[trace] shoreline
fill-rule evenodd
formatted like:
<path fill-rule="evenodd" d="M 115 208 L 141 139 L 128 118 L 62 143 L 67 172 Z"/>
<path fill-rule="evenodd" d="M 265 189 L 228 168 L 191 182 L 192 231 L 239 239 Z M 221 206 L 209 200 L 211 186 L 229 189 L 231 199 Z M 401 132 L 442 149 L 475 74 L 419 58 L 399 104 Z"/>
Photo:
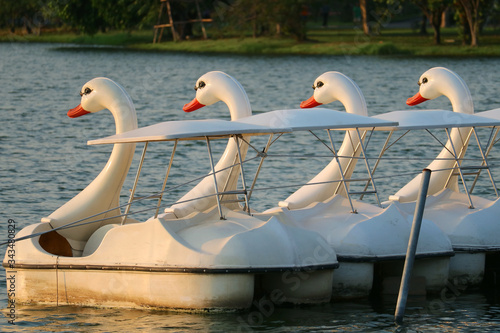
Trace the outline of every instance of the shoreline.
<path fill-rule="evenodd" d="M 127 50 L 133 51 L 199 53 L 210 54 L 257 55 L 280 56 L 286 55 L 295 56 L 313 55 L 324 56 L 392 56 L 415 57 L 500 57 L 500 30 L 487 29 L 481 38 L 479 47 L 463 46 L 455 28 L 445 28 L 442 32 L 442 45 L 433 45 L 431 34 L 422 36 L 407 28 L 387 28 L 377 35 L 366 36 L 356 29 L 328 29 L 313 29 L 308 32 L 308 41 L 299 42 L 287 37 L 263 37 L 253 38 L 248 36 L 201 39 L 195 38 L 178 42 L 170 41 L 166 35 L 162 42 L 153 44 L 153 32 L 149 30 L 145 31 L 100 33 L 93 36 L 81 35 L 75 33 L 60 31 L 43 32 L 41 36 L 29 35 L 19 35 L 4 31 L 0 31 L 0 43 L 14 42 L 23 43 L 51 43 L 70 44 L 82 46 Z"/>

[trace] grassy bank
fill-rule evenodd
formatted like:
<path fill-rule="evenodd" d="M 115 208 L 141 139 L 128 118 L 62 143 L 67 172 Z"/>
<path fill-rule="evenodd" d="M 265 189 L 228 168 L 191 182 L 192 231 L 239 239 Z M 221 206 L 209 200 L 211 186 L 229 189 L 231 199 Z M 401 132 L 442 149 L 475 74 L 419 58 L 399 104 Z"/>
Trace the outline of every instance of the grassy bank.
<path fill-rule="evenodd" d="M 259 37 L 261 38 L 241 37 L 212 38 L 208 40 L 194 39 L 177 42 L 170 41 L 169 37 L 165 35 L 162 43 L 153 44 L 153 31 L 145 31 L 129 33 L 113 32 L 91 36 L 85 36 L 60 31 L 44 32 L 41 36 L 27 35 L 14 35 L 5 31 L 0 33 L 0 41 L 7 42 L 34 42 L 67 43 L 86 45 L 101 45 L 118 46 L 134 50 L 218 53 L 283 55 L 284 54 L 307 55 L 388 55 L 461 57 L 466 56 L 500 56 L 500 30 L 486 29 L 480 39 L 480 46 L 473 48 L 463 45 L 455 28 L 446 28 L 442 30 L 442 45 L 434 45 L 432 34 L 423 37 L 410 29 L 395 29 L 385 28 L 380 35 L 364 36 L 358 28 L 343 28 L 322 28 L 310 29 L 308 35 L 309 40 L 305 42 L 298 42 L 289 38 Z"/>

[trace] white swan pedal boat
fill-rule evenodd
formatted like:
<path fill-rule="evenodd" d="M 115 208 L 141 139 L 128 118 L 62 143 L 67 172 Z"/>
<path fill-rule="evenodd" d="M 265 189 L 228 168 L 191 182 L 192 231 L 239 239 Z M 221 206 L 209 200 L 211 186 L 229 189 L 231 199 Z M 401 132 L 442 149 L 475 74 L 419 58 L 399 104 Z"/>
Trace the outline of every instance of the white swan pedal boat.
<path fill-rule="evenodd" d="M 333 274 L 332 297 L 336 299 L 348 299 L 366 297 L 370 294 L 377 274 L 381 275 L 380 280 L 399 281 L 407 248 L 414 212 L 407 213 L 390 204 L 378 205 L 353 199 L 356 194 L 360 194 L 349 189 L 349 184 L 370 179 L 373 189 L 364 192 L 378 196 L 368 159 L 363 148 L 358 148 L 362 154 L 340 155 L 333 144 L 331 151 L 334 160 L 329 166 L 335 165 L 342 170 L 338 179 L 329 177 L 319 181 L 317 177 L 293 194 L 306 189 L 308 196 L 325 196 L 324 192 L 334 192 L 320 201 L 313 201 L 300 208 L 292 208 L 287 201 L 280 202 L 279 206 L 252 215 L 265 220 L 273 215 L 285 224 L 320 233 L 337 254 L 340 266 Z M 294 132 L 299 131 L 328 130 L 329 134 L 345 130 L 354 131 L 358 136 L 358 143 L 364 140 L 361 132 L 377 128 L 385 128 L 384 124 L 377 119 L 328 109 L 312 109 L 310 110 L 281 110 L 268 112 L 239 120 L 242 122 L 263 125 L 272 123 L 276 124 L 276 119 L 282 119 L 282 126 L 290 127 Z M 431 293 L 441 290 L 447 282 L 449 258 L 454 254 L 447 236 L 428 220 L 424 220 L 420 235 L 417 254 L 417 260 L 414 267 L 415 276 L 424 277 L 424 288 Z M 366 179 L 342 178 L 348 172 L 340 165 L 347 159 L 361 159 L 367 165 Z M 340 188 L 344 189 L 341 193 L 337 192 Z M 296 199 L 300 197 L 291 195 Z"/>
<path fill-rule="evenodd" d="M 418 82 L 419 90 L 415 95 L 407 100 L 407 105 L 414 105 L 443 96 L 447 97 L 451 103 L 453 112 L 446 111 L 439 114 L 433 111 L 429 113 L 414 114 L 403 112 L 381 115 L 380 119 L 392 119 L 400 122 L 399 128 L 408 130 L 440 128 L 445 129 L 448 140 L 439 154 L 426 168 L 433 171 L 430 181 L 427 201 L 423 216 L 433 221 L 449 236 L 456 254 L 450 261 L 450 278 L 454 279 L 456 284 L 477 286 L 482 282 L 487 264 L 487 253 L 494 263 L 495 254 L 500 254 L 500 204 L 496 185 L 486 157 L 494 141 L 490 139 L 486 153 L 482 147 L 475 127 L 493 127 L 493 132 L 498 125 L 498 117 L 489 118 L 474 117 L 474 107 L 471 94 L 464 80 L 454 72 L 444 67 L 436 67 L 428 70 L 421 75 Z M 401 209 L 410 210 L 416 199 L 418 184 L 422 175 L 418 175 L 389 199 L 401 203 Z M 495 201 L 471 194 L 481 172 L 488 175 L 493 186 L 492 191 L 496 196 Z M 466 153 L 471 138 L 475 138 L 477 145 L 476 157 Z M 460 179 L 465 192 L 460 192 L 459 179 Z M 472 175 L 473 179 L 469 188 L 468 182 Z M 489 115 L 484 111 L 481 115 Z"/>
<path fill-rule="evenodd" d="M 242 86 L 233 78 L 223 72 L 209 72 L 200 77 L 195 84 L 196 96 L 191 103 L 185 105 L 184 110 L 188 112 L 222 101 L 228 106 L 232 120 L 269 127 L 279 126 L 305 132 L 326 130 L 331 145 L 326 152 L 333 159 L 319 174 L 275 207 L 261 213 L 253 212 L 253 216 L 266 220 L 272 216 L 277 216 L 283 223 L 322 234 L 337 254 L 340 264 L 333 276 L 332 290 L 334 299 L 349 299 L 369 296 L 375 281 L 388 282 L 383 285 L 397 284 L 401 274 L 411 228 L 412 216 L 389 205 L 382 208 L 366 157 L 363 143 L 371 128 L 385 125 L 376 119 L 367 117 L 367 107 L 361 90 L 351 79 L 339 72 L 327 72 L 314 81 L 314 96 L 300 106 L 311 107 L 339 100 L 345 107 L 346 113 L 327 109 L 297 110 L 278 110 L 251 116 L 251 108 Z M 447 283 L 449 257 L 454 254 L 448 237 L 431 222 L 424 219 L 415 267 L 415 275 L 422 277 L 419 287 L 431 292 L 440 291 Z M 352 183 L 361 181 L 352 177 L 358 159 L 363 160 L 371 188 L 357 193 L 350 189 Z M 353 194 L 375 194 L 379 205 L 374 205 L 354 199 Z M 347 130 L 341 146 L 337 151 L 332 140 L 332 133 Z M 272 155 L 267 154 L 271 140 L 263 151 L 261 166 L 265 158 L 270 159 Z M 229 162 L 238 156 L 233 147 L 232 153 L 224 154 Z M 307 148 L 314 150 L 315 142 Z M 278 187 L 291 184 L 275 184 Z M 288 143 L 284 148 L 295 145 Z M 302 173 L 296 169 L 297 176 Z M 324 143 L 316 147 L 325 147 Z"/>
<path fill-rule="evenodd" d="M 71 118 L 108 108 L 115 117 L 117 134 L 108 138 L 96 140 L 88 144 L 115 144 L 107 165 L 99 175 L 88 187 L 41 222 L 26 227 L 17 234 L 14 245 L 16 253 L 15 264 L 5 257 L 3 264 L 7 275 L 14 275 L 16 279 L 15 302 L 20 303 L 41 303 L 98 306 L 166 308 L 194 311 L 225 311 L 249 308 L 254 300 L 260 301 L 264 297 L 277 304 L 285 303 L 302 304 L 328 302 L 331 297 L 332 274 L 338 263 L 335 253 L 318 233 L 305 231 L 279 222 L 277 218 L 263 220 L 255 218 L 245 212 L 228 209 L 219 201 L 224 192 L 216 190 L 216 204 L 202 211 L 197 210 L 178 218 L 171 209 L 159 215 L 159 209 L 177 143 L 182 140 L 206 140 L 210 151 L 211 139 L 232 137 L 236 142 L 244 136 L 287 131 L 284 127 L 277 130 L 260 126 L 220 120 L 166 122 L 138 129 L 133 105 L 125 90 L 111 80 L 100 78 L 90 81 L 82 89 L 82 104 L 68 113 Z M 134 220 L 128 207 L 138 200 L 134 197 L 139 171 L 125 213 L 121 213 L 118 197 L 131 162 L 136 143 L 146 141 L 142 161 L 148 144 L 157 141 L 174 141 L 172 157 L 161 189 L 155 199 L 155 215 L 144 222 Z M 219 175 L 212 172 L 206 178 L 212 179 L 212 189 Z"/>
<path fill-rule="evenodd" d="M 485 174 L 489 174 L 493 187 L 492 192 L 497 194 L 495 182 L 490 171 L 488 162 L 476 131 L 476 127 L 490 127 L 500 125 L 499 120 L 474 115 L 443 110 L 419 110 L 415 111 L 396 111 L 374 117 L 381 119 L 396 121 L 400 124 L 390 130 L 394 132 L 398 131 L 406 133 L 395 139 L 396 142 L 409 131 L 439 129 L 446 130 L 448 141 L 442 153 L 427 167 L 433 170 L 431 177 L 423 218 L 433 221 L 450 239 L 456 255 L 450 259 L 450 279 L 454 279 L 456 284 L 476 286 L 482 282 L 484 274 L 486 254 L 500 252 L 500 227 L 499 223 L 500 209 L 499 199 L 491 200 L 471 194 L 472 186 L 481 171 Z M 418 191 L 417 183 L 420 179 L 420 175 L 388 199 L 400 209 L 409 212 L 415 211 L 415 195 Z M 479 154 L 479 158 L 465 157 L 465 150 L 471 137 L 475 137 Z"/>
<path fill-rule="evenodd" d="M 332 286 L 334 299 L 345 299 L 367 297 L 376 285 L 385 293 L 394 293 L 395 289 L 391 284 L 397 285 L 400 278 L 409 238 L 414 212 L 405 212 L 390 204 L 381 205 L 365 149 L 365 142 L 371 135 L 370 129 L 379 129 L 384 124 L 372 122 L 377 118 L 367 117 L 367 108 L 362 92 L 353 80 L 338 72 L 327 72 L 318 77 L 314 83 L 314 95 L 308 100 L 302 103 L 301 107 L 308 108 L 338 100 L 345 106 L 346 113 L 325 109 L 309 109 L 302 115 L 308 119 L 301 119 L 279 114 L 273 117 L 271 112 L 253 117 L 262 121 L 252 123 L 268 125 L 276 122 L 276 118 L 282 119 L 283 125 L 290 127 L 295 131 L 300 129 L 310 131 L 314 129 L 347 130 L 340 148 L 336 150 L 331 139 L 333 158 L 327 166 L 305 185 L 301 187 L 276 207 L 263 212 L 262 217 L 277 216 L 282 221 L 301 228 L 318 232 L 324 236 L 337 254 L 341 266 L 335 272 Z M 438 292 L 445 286 L 448 277 L 449 259 L 453 252 L 449 238 L 429 220 L 423 220 L 414 271 L 416 292 Z M 358 196 L 375 195 L 376 200 L 374 204 L 354 198 Z M 366 170 L 356 173 L 354 171 L 358 160 L 365 165 Z M 364 188 L 351 188 L 356 183 L 369 181 Z M 341 117 L 353 119 L 350 127 L 341 121 Z M 333 127 L 325 120 L 331 118 L 338 117 Z"/>

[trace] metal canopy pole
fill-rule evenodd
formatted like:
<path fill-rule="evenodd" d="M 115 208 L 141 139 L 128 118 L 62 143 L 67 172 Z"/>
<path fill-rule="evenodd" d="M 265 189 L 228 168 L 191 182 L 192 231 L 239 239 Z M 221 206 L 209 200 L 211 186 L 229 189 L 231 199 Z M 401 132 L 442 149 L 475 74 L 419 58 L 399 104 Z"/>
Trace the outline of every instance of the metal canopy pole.
<path fill-rule="evenodd" d="M 495 141 L 498 134 L 500 130 L 500 127 L 496 127 L 492 129 L 492 132 L 490 136 L 488 147 L 486 151 L 486 156 L 488 156 L 492 148 L 498 141 Z M 494 134 L 492 133 L 495 132 Z M 496 132 L 495 130 L 496 128 Z"/>
<path fill-rule="evenodd" d="M 172 151 L 171 156 L 164 180 L 159 197 L 157 205 L 157 207 L 154 218 L 157 218 L 159 211 L 162 199 L 166 185 L 171 169 L 172 163 L 173 165 L 173 160 L 176 150 L 178 142 L 178 140 L 175 140 L 174 146 Z"/>
<path fill-rule="evenodd" d="M 470 129 L 468 134 L 465 140 L 466 141 L 462 140 L 462 144 L 460 152 L 458 156 L 459 160 L 463 158 L 467 149 L 467 147 L 470 141 L 470 138 L 472 134 L 472 129 Z M 452 178 L 455 174 L 454 175 L 454 170 L 451 171 L 449 175 L 445 185 L 445 187 L 447 187 Z M 457 155 L 449 150 L 446 146 L 442 144 L 442 146 L 446 148 L 450 154 L 454 155 L 455 156 L 455 160 L 457 160 Z M 453 168 L 457 165 L 459 165 L 456 161 L 455 164 Z M 436 136 L 434 138 L 437 140 Z"/>
<path fill-rule="evenodd" d="M 353 213 L 357 213 L 353 206 L 352 200 L 345 180 L 344 175 L 340 161 L 337 154 L 333 140 L 331 134 L 331 130 L 327 129 L 328 136 L 331 144 L 334 155 L 335 160 L 336 160 L 339 167 L 341 177 L 344 188 L 351 207 L 351 212 Z"/>
<path fill-rule="evenodd" d="M 145 142 L 145 145 L 143 149 L 139 166 L 137 171 L 132 190 L 131 191 L 129 199 L 124 215 L 122 219 L 121 225 L 124 225 L 126 221 L 131 205 L 134 200 L 135 193 L 137 186 L 139 178 L 143 164 L 148 145 L 148 142 Z"/>
<path fill-rule="evenodd" d="M 460 160 L 461 157 L 456 155 L 456 150 L 453 143 L 451 137 L 450 132 L 447 127 L 445 130 L 452 149 L 452 152 L 455 159 L 459 174 L 461 179 L 466 193 L 468 197 L 469 204 L 470 204 L 469 208 L 474 210 L 474 208 L 471 197 L 470 198 L 470 193 L 467 187 L 461 167 L 459 159 Z"/>
<path fill-rule="evenodd" d="M 394 130 L 392 130 L 389 134 L 377 159 L 374 165 L 372 172 L 372 178 L 375 173 L 378 166 L 382 158 L 383 154 L 385 154 L 386 150 L 388 149 L 387 147 L 394 132 Z M 372 180 L 373 179 L 369 179 L 365 185 L 363 191 L 366 191 Z M 361 200 L 364 198 L 364 194 L 363 193 L 360 197 L 360 201 Z"/>
<path fill-rule="evenodd" d="M 398 324 L 402 324 L 408 295 L 411 275 L 415 257 L 424 209 L 431 173 L 431 169 L 424 169 L 419 194 L 417 199 L 415 212 L 411 231 L 408 245 L 401 283 L 400 286 L 395 314 L 395 322 Z"/>
<path fill-rule="evenodd" d="M 353 151 L 351 155 L 350 154 L 350 159 L 346 167 L 345 173 L 348 173 L 354 163 L 355 160 L 356 162 L 358 158 L 356 155 L 361 144 L 361 140 L 362 138 L 363 142 L 366 136 L 366 130 L 358 143 L 355 148 L 351 143 L 351 147 Z M 352 140 L 351 136 L 350 131 L 347 131 L 350 141 L 352 144 Z M 339 190 L 340 186 L 340 184 L 336 187 L 335 194 L 337 194 Z M 359 132 L 358 135 L 359 137 Z"/>
<path fill-rule="evenodd" d="M 481 146 L 480 141 L 475 128 L 473 128 L 474 133 L 476 140 L 478 144 L 478 147 L 481 154 L 482 158 L 481 168 L 479 169 L 477 174 L 475 178 L 470 191 L 472 192 L 480 174 L 482 168 L 484 168 L 487 170 L 490 180 L 493 186 L 493 188 L 497 197 L 499 196 L 494 179 L 488 164 L 487 160 L 487 156 L 483 150 Z M 487 153 L 489 152 L 488 150 Z"/>
<path fill-rule="evenodd" d="M 248 195 L 245 178 L 243 164 L 240 148 L 238 137 L 237 134 L 234 138 L 236 142 L 240 167 L 241 176 L 243 189 L 243 193 L 245 198 L 245 206 L 248 213 L 250 216 L 250 211 Z"/>
<path fill-rule="evenodd" d="M 250 200 L 254 188 L 259 174 L 265 158 L 267 157 L 267 152 L 271 144 L 272 144 L 273 134 L 271 134 L 265 147 L 262 152 L 259 153 L 261 158 L 258 167 L 248 194 L 248 200 Z"/>
<path fill-rule="evenodd" d="M 356 128 L 356 131 L 358 135 L 358 137 L 360 141 L 360 147 L 362 152 L 369 177 L 371 180 L 372 187 L 378 203 L 379 207 L 381 206 L 380 198 L 379 198 L 377 190 L 375 183 L 373 179 L 373 175 L 371 171 L 368 159 L 366 155 L 366 154 L 363 143 L 361 140 L 362 138 L 358 128 Z"/>
<path fill-rule="evenodd" d="M 491 132 L 490 137 L 487 144 L 487 148 L 485 152 L 485 157 L 489 156 L 489 154 L 495 143 L 496 138 L 500 130 L 500 127 L 493 127 Z M 472 194 L 472 192 L 479 177 L 479 172 L 475 177 L 475 178 L 472 184 L 470 192 L 471 191 Z M 496 185 L 494 185 L 495 190 L 496 189 Z"/>
<path fill-rule="evenodd" d="M 232 178 L 232 175 L 234 171 L 234 169 L 236 165 L 236 160 L 239 158 L 235 156 L 232 162 L 231 166 L 230 166 L 225 169 L 231 169 L 228 173 L 228 175 L 225 181 L 224 185 L 222 189 L 222 192 L 224 192 L 228 191 L 229 182 Z M 240 148 L 238 145 L 237 150 L 238 154 L 240 154 Z M 239 143 L 237 142 L 239 141 L 235 140 L 236 143 Z M 232 138 L 228 139 L 231 140 L 231 139 Z"/>
<path fill-rule="evenodd" d="M 217 181 L 217 177 L 215 172 L 215 168 L 210 144 L 210 141 L 209 137 L 205 137 L 206 139 L 209 156 L 212 172 L 212 173 L 214 180 L 214 186 L 216 198 L 219 214 L 221 220 L 224 220 L 224 217 L 223 217 L 219 194 Z"/>

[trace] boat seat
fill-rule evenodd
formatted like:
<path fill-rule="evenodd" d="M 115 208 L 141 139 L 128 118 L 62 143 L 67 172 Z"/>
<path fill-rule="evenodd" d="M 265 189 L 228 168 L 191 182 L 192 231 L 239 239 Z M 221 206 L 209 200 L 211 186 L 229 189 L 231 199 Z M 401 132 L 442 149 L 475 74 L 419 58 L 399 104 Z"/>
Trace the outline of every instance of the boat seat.
<path fill-rule="evenodd" d="M 90 255 L 96 251 L 100 245 L 103 239 L 108 231 L 119 226 L 118 224 L 109 224 L 101 227 L 94 232 L 90 237 L 85 246 L 83 250 L 82 257 Z"/>

